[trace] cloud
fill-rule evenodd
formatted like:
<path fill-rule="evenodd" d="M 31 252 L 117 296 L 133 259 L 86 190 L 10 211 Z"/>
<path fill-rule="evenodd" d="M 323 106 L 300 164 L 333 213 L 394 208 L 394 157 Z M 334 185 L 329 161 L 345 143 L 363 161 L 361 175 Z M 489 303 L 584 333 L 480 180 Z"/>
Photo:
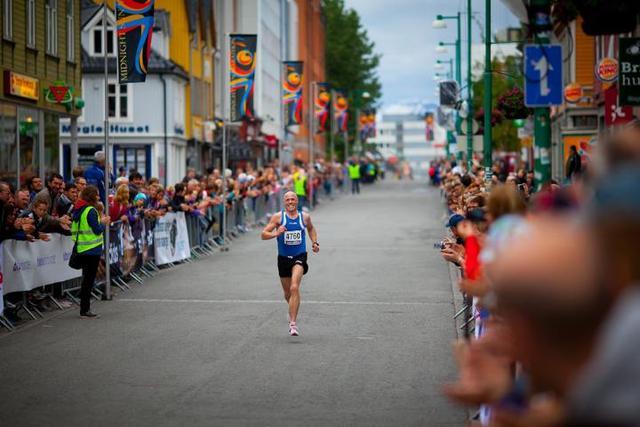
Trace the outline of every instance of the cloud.
<path fill-rule="evenodd" d="M 435 100 L 434 91 L 437 85 L 433 78 L 436 59 L 447 59 L 456 55 L 453 47 L 449 47 L 449 54 L 437 55 L 435 49 L 439 41 L 454 42 L 456 37 L 456 24 L 454 20 L 447 21 L 448 28 L 444 30 L 432 29 L 431 24 L 437 14 L 452 15 L 466 8 L 466 1 L 462 0 L 345 0 L 346 6 L 357 11 L 370 39 L 375 42 L 375 50 L 383 55 L 378 70 L 383 89 L 383 104 L 395 103 L 408 98 L 423 98 Z M 494 29 L 516 24 L 515 20 L 497 0 L 493 0 L 492 20 Z M 474 41 L 480 41 L 478 24 L 473 22 Z M 483 20 L 484 6 L 479 11 L 478 19 Z M 466 42 L 465 26 L 463 21 L 463 38 Z"/>

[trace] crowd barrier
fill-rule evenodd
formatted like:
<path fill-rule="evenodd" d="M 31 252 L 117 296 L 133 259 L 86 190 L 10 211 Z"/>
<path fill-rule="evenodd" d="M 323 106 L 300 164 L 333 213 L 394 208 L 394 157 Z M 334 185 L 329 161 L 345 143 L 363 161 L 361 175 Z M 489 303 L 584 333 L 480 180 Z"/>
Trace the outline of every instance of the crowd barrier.
<path fill-rule="evenodd" d="M 132 283 L 142 284 L 162 268 L 173 267 L 176 263 L 189 262 L 202 256 L 210 255 L 218 249 L 225 249 L 241 234 L 252 228 L 264 226 L 272 214 L 282 209 L 281 191 L 228 201 L 225 212 L 225 224 L 222 226 L 222 207 L 211 206 L 202 213 L 170 213 L 155 219 L 141 218 L 132 223 L 117 221 L 112 223 L 109 229 L 109 267 L 111 284 L 123 291 L 130 289 Z M 59 309 L 64 309 L 59 298 L 66 297 L 78 305 L 81 279 L 81 271 L 72 269 L 67 265 L 73 246 L 73 237 L 52 233 L 49 241 L 32 242 L 9 240 L 0 243 L 0 295 L 7 297 L 7 306 L 18 312 L 22 310 L 32 319 L 45 317 L 37 305 L 42 297 Z M 102 299 L 105 286 L 105 262 L 100 265 L 92 297 L 96 299 Z M 0 325 L 12 330 L 15 326 L 3 315 L 5 298 L 0 298 Z M 32 291 L 37 292 L 37 298 L 33 298 Z"/>

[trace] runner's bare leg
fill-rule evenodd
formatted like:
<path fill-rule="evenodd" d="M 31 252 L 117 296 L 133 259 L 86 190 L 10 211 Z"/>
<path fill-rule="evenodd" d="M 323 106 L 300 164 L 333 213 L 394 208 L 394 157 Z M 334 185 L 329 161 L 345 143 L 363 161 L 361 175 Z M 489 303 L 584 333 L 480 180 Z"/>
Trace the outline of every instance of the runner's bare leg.
<path fill-rule="evenodd" d="M 291 278 L 289 277 L 282 277 L 280 278 L 284 294 L 284 296 L 285 300 L 286 300 L 288 304 L 290 299 L 290 294 Z"/>
<path fill-rule="evenodd" d="M 292 273 L 291 282 L 290 286 L 289 311 L 291 322 L 296 322 L 298 312 L 300 303 L 300 296 L 299 289 L 304 272 L 303 266 L 297 264 L 293 266 Z"/>

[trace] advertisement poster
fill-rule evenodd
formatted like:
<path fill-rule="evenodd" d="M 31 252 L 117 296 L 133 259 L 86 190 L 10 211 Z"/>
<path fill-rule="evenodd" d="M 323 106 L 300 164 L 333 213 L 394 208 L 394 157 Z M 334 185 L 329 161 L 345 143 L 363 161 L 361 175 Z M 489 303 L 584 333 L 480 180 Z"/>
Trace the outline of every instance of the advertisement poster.
<path fill-rule="evenodd" d="M 570 147 L 575 145 L 578 153 L 581 157 L 582 166 L 583 168 L 589 163 L 591 154 L 594 149 L 597 142 L 597 136 L 592 134 L 592 135 L 563 135 L 564 155 L 563 156 L 565 166 L 570 154 Z"/>

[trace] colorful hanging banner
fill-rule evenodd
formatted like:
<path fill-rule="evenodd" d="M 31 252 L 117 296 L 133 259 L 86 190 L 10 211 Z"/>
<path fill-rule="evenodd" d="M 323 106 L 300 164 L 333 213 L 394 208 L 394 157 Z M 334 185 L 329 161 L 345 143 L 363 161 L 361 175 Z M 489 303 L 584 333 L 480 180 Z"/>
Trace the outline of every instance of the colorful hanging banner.
<path fill-rule="evenodd" d="M 250 118 L 255 116 L 254 107 L 254 95 L 257 35 L 235 34 L 231 34 L 230 40 L 230 122 L 237 122 L 246 117 Z"/>
<path fill-rule="evenodd" d="M 314 103 L 314 113 L 316 122 L 315 125 L 316 133 L 320 134 L 329 130 L 330 122 L 329 118 L 330 114 L 330 105 L 331 97 L 328 83 L 320 82 L 315 84 Z"/>
<path fill-rule="evenodd" d="M 333 114 L 334 124 L 333 128 L 336 133 L 346 132 L 348 128 L 348 100 L 345 91 L 337 89 L 334 89 L 332 94 L 333 106 Z"/>
<path fill-rule="evenodd" d="M 285 119 L 285 126 L 298 125 L 302 123 L 303 119 L 303 62 L 297 61 L 287 61 L 283 63 L 283 86 L 282 101 L 284 105 Z"/>
<path fill-rule="evenodd" d="M 118 60 L 117 65 L 119 84 L 145 82 L 149 58 L 151 51 L 151 40 L 154 23 L 154 0 L 116 0 L 117 51 Z"/>
<path fill-rule="evenodd" d="M 375 119 L 376 111 L 375 109 L 365 109 L 360 112 L 359 126 L 360 138 L 363 142 L 368 138 L 375 137 L 376 129 Z"/>

